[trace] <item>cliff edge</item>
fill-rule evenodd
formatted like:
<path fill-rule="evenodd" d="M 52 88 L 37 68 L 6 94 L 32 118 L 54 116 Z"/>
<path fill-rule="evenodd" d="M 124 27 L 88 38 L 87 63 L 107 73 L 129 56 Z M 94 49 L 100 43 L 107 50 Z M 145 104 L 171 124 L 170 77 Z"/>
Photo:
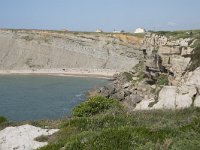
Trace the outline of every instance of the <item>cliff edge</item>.
<path fill-rule="evenodd" d="M 44 69 L 49 69 L 51 70 L 56 69 L 60 70 L 73 68 L 78 69 L 105 69 L 117 71 L 122 71 L 129 70 L 139 62 L 141 54 L 140 50 L 140 44 L 143 39 L 143 37 L 127 34 L 96 33 L 76 32 L 55 31 L 29 30 L 5 30 L 0 30 L 0 71 L 5 70 L 9 71 L 16 70 L 30 70 L 32 71 Z"/>

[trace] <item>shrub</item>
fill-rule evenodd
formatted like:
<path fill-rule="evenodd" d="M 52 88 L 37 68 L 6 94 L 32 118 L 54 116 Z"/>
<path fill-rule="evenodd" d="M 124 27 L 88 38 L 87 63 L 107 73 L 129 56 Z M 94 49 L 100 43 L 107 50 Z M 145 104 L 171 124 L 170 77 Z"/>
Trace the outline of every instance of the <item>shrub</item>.
<path fill-rule="evenodd" d="M 86 117 L 94 115 L 109 109 L 111 108 L 115 108 L 118 107 L 119 109 L 120 105 L 119 102 L 116 100 L 103 97 L 97 96 L 98 97 L 94 97 L 90 98 L 86 101 L 77 106 L 73 109 L 72 114 L 77 117 Z"/>
<path fill-rule="evenodd" d="M 156 82 L 157 85 L 159 86 L 164 85 L 168 85 L 169 83 L 168 76 L 166 75 L 160 75 L 157 81 Z"/>
<path fill-rule="evenodd" d="M 33 140 L 40 142 L 47 142 L 48 140 L 48 136 L 46 136 L 42 135 L 42 136 L 37 137 Z"/>
<path fill-rule="evenodd" d="M 127 112 L 126 110 L 121 111 L 117 111 L 117 114 L 113 114 L 115 109 L 110 109 L 110 110 L 92 117 L 80 117 L 82 118 L 73 117 L 67 120 L 59 132 L 50 137 L 49 144 L 39 150 L 57 150 L 62 149 L 73 150 L 77 149 L 84 150 L 99 150 L 103 149 L 107 150 L 114 149 L 121 150 L 125 149 L 130 150 L 130 149 L 145 150 L 155 150 L 179 149 L 184 150 L 189 149 L 193 150 L 200 148 L 200 108 L 188 108 L 190 109 L 172 110 L 162 110 L 140 111 Z"/>
<path fill-rule="evenodd" d="M 126 77 L 127 81 L 132 81 L 133 74 L 132 76 L 132 74 L 128 72 L 124 72 L 123 75 Z"/>
<path fill-rule="evenodd" d="M 7 121 L 7 119 L 5 117 L 1 116 L 0 117 L 0 124 Z"/>

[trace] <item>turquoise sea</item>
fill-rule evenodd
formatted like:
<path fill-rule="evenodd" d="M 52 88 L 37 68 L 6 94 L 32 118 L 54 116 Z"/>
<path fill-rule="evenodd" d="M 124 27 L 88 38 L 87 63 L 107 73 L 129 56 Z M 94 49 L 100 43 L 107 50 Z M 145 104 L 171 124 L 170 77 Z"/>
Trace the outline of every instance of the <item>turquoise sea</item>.
<path fill-rule="evenodd" d="M 65 117 L 70 115 L 72 108 L 81 102 L 85 100 L 85 92 L 91 88 L 104 86 L 108 81 L 105 79 L 101 79 L 85 77 L 48 76 L 39 75 L 0 75 L 0 115 L 2 115 L 13 121 L 35 120 L 46 119 L 53 119 Z"/>

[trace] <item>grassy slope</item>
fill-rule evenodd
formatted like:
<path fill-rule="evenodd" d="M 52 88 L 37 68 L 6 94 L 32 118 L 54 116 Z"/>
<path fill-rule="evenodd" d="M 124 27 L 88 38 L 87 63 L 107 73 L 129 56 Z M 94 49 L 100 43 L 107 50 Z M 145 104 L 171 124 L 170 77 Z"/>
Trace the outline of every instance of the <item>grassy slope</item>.
<path fill-rule="evenodd" d="M 185 39 L 183 38 L 192 38 L 196 39 L 194 38 L 199 38 L 200 32 L 200 30 L 181 30 L 183 31 L 179 30 L 181 31 L 162 31 L 152 32 L 159 35 L 163 35 L 171 39 L 172 40 L 176 40 L 181 38 Z"/>
<path fill-rule="evenodd" d="M 182 110 L 176 111 L 148 111 L 132 112 L 128 112 L 124 110 L 119 111 L 117 110 L 109 110 L 103 113 L 94 116 L 88 117 L 82 117 L 78 118 L 74 117 L 66 120 L 59 124 L 61 130 L 56 134 L 48 138 L 49 145 L 40 149 L 41 150 L 57 150 L 63 147 L 66 147 L 63 149 L 82 150 L 80 149 L 89 150 L 103 150 L 101 149 L 110 150 L 114 150 L 145 149 L 178 149 L 185 150 L 189 149 L 191 150 L 200 149 L 200 109 L 194 108 Z"/>

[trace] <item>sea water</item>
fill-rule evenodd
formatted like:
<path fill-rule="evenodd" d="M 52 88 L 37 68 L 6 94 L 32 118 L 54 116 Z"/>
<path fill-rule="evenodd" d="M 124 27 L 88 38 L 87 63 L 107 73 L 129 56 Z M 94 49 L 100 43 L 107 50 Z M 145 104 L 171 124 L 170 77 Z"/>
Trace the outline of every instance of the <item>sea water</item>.
<path fill-rule="evenodd" d="M 72 108 L 85 100 L 85 92 L 92 88 L 101 87 L 108 83 L 107 79 L 103 79 L 84 77 L 48 76 L 38 75 L 0 75 L 0 115 L 7 117 L 9 120 L 14 121 L 37 120 L 44 119 L 56 119 L 65 117 L 70 116 Z"/>

